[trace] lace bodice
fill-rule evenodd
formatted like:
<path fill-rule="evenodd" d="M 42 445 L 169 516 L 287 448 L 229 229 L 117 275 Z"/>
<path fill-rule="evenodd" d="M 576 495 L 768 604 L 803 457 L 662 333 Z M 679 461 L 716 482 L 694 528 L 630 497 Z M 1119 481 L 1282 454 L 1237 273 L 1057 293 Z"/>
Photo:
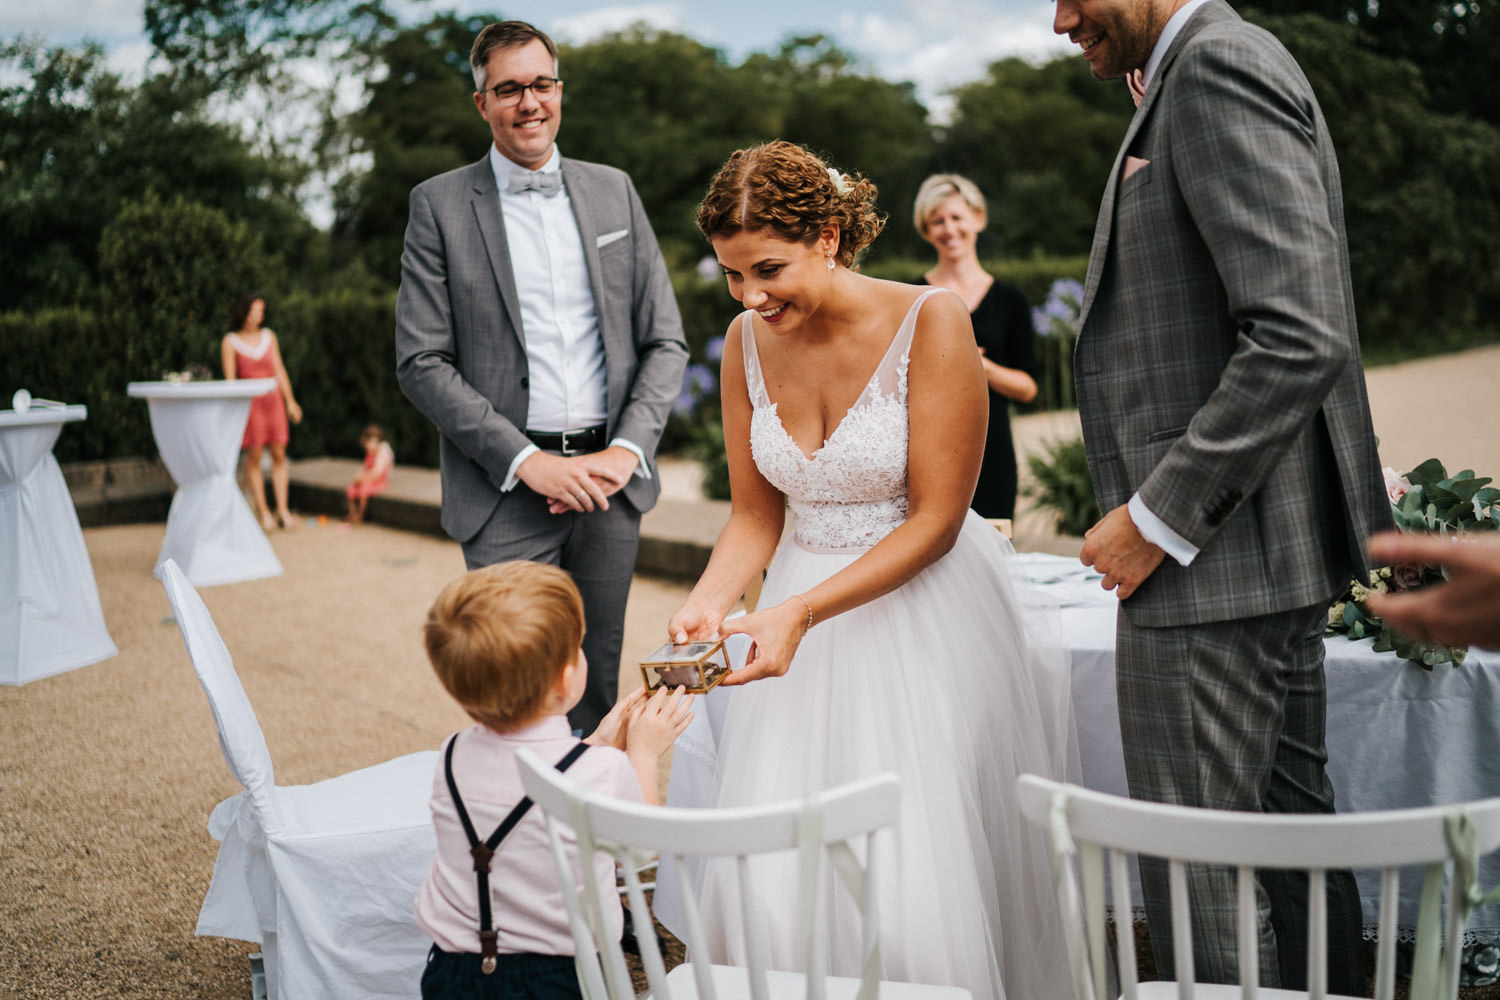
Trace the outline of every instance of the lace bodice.
<path fill-rule="evenodd" d="M 786 495 L 795 517 L 795 537 L 800 544 L 814 549 L 852 549 L 872 547 L 904 521 L 908 511 L 907 457 L 908 439 L 907 373 L 910 348 L 920 304 L 937 289 L 924 293 L 913 303 L 881 361 L 862 392 L 821 447 L 807 457 L 782 425 L 776 404 L 769 399 L 760 365 L 749 311 L 742 319 L 742 339 L 747 383 L 753 410 L 749 440 L 759 472 Z"/>

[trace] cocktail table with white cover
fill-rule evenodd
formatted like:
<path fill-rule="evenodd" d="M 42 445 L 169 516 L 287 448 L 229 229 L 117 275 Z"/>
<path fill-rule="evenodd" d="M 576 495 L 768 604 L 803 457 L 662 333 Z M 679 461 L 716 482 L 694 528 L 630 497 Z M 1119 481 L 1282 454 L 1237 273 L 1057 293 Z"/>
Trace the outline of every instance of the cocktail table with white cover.
<path fill-rule="evenodd" d="M 281 575 L 283 568 L 236 483 L 235 470 L 252 399 L 275 389 L 275 379 L 238 380 L 187 382 L 132 382 L 127 387 L 128 395 L 147 400 L 153 432 L 162 459 L 178 487 L 169 511 L 166 534 L 156 566 L 157 572 L 168 559 L 174 559 L 195 586 L 211 586 Z"/>
<path fill-rule="evenodd" d="M 24 412 L 0 410 L 0 555 L 0 683 L 17 685 L 113 657 L 118 651 L 106 628 L 94 575 L 73 502 L 60 468 L 51 451 L 65 423 L 87 419 L 86 406 L 36 405 Z"/>

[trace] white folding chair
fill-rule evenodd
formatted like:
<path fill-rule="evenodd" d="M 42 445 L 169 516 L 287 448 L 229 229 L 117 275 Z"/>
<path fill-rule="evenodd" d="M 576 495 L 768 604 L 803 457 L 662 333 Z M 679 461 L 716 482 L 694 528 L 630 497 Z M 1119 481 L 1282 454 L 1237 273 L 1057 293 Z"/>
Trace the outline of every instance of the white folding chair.
<path fill-rule="evenodd" d="M 1124 998 L 1309 998 L 1321 1000 L 1326 994 L 1326 870 L 1343 868 L 1378 869 L 1381 874 L 1375 997 L 1391 1000 L 1394 990 L 1400 868 L 1425 865 L 1423 906 L 1412 978 L 1412 997 L 1455 998 L 1464 925 L 1479 896 L 1473 885 L 1476 857 L 1500 847 L 1500 797 L 1460 805 L 1333 815 L 1269 814 L 1192 808 L 1132 800 L 1024 774 L 1018 783 L 1022 809 L 1029 821 L 1050 831 L 1055 884 L 1069 934 L 1078 998 L 1092 1000 L 1105 995 L 1107 968 L 1105 870 L 1113 897 L 1120 986 Z M 1255 885 L 1256 868 L 1304 870 L 1309 873 L 1307 992 L 1262 988 L 1258 984 L 1259 929 Z M 1237 868 L 1237 944 L 1242 983 L 1228 986 L 1195 984 L 1185 864 L 1223 864 Z M 1179 981 L 1139 983 L 1131 912 L 1130 852 L 1168 860 L 1173 946 Z M 1444 868 L 1451 861 L 1454 892 L 1443 906 Z"/>
<path fill-rule="evenodd" d="M 228 651 L 201 598 L 174 561 L 168 560 L 159 571 L 188 652 L 215 717 L 223 758 L 245 791 L 213 808 L 208 829 L 221 843 L 210 885 L 195 932 L 261 943 L 269 1000 L 319 1000 L 325 998 L 409 998 L 416 995 L 430 941 L 414 921 L 413 900 L 436 851 L 429 802 L 438 751 L 415 753 L 308 785 L 277 787 L 267 745 Z"/>
<path fill-rule="evenodd" d="M 636 1000 L 618 940 L 600 930 L 614 893 L 589 876 L 595 851 L 610 854 L 624 873 L 626 898 L 637 930 L 641 961 L 652 995 L 660 1000 L 797 998 L 845 1000 L 894 1000 L 968 1000 L 970 993 L 961 988 L 880 981 L 875 859 L 870 840 L 892 834 L 901 791 L 895 774 L 883 774 L 797 801 L 739 809 L 689 809 L 628 804 L 582 787 L 527 750 L 518 751 L 523 787 L 545 816 L 572 929 L 580 981 L 586 1000 Z M 750 855 L 797 851 L 806 974 L 767 969 L 750 911 L 751 893 L 737 892 L 744 906 L 746 968 L 691 961 L 693 955 L 709 954 L 697 902 L 683 881 L 680 901 L 690 960 L 667 973 L 652 928 L 652 917 L 632 861 L 632 855 L 733 857 L 735 874 L 743 891 Z M 860 913 L 862 978 L 826 976 L 816 889 L 825 859 L 856 902 Z M 563 826 L 576 834 L 581 864 L 564 843 Z M 867 862 L 861 862 L 855 850 L 862 845 Z"/>

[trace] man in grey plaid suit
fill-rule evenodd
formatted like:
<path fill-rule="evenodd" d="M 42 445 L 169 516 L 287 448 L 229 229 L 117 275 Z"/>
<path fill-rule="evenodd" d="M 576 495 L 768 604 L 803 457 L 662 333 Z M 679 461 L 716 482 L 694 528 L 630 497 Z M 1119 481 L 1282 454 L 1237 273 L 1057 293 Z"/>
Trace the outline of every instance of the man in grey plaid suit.
<path fill-rule="evenodd" d="M 1057 0 L 1054 29 L 1081 45 L 1096 78 L 1119 78 L 1140 70 L 1141 98 L 1104 191 L 1086 282 L 1074 373 L 1090 470 L 1104 518 L 1088 532 L 1082 556 L 1121 597 L 1117 631 L 1118 693 L 1128 781 L 1137 798 L 1215 808 L 1322 813 L 1335 809 L 1326 763 L 1322 632 L 1328 603 L 1364 563 L 1363 540 L 1390 524 L 1360 363 L 1336 158 L 1321 111 L 1302 70 L 1273 36 L 1245 22 L 1222 0 Z M 1306 974 L 1305 881 L 1261 873 L 1261 982 L 1299 986 Z M 1199 866 L 1191 873 L 1196 971 L 1202 981 L 1236 982 L 1233 872 Z M 1330 874 L 1331 988 L 1340 993 L 1362 993 L 1359 896 L 1348 871 Z M 1172 973 L 1164 865 L 1147 863 L 1141 871 L 1152 938 L 1162 972 Z"/>
<path fill-rule="evenodd" d="M 618 169 L 561 157 L 555 142 L 563 113 L 555 43 L 525 21 L 491 23 L 476 38 L 470 54 L 475 106 L 494 138 L 482 160 L 430 179 L 412 189 L 396 312 L 397 376 L 403 392 L 441 431 L 442 526 L 462 546 L 469 569 L 514 558 L 558 564 L 573 577 L 583 597 L 587 627 L 583 648 L 589 665 L 586 691 L 568 718 L 574 727 L 590 733 L 614 703 L 626 604 L 638 545 L 640 517 L 660 496 L 653 459 L 670 407 L 680 390 L 687 351 L 670 281 L 644 208 L 628 176 Z"/>

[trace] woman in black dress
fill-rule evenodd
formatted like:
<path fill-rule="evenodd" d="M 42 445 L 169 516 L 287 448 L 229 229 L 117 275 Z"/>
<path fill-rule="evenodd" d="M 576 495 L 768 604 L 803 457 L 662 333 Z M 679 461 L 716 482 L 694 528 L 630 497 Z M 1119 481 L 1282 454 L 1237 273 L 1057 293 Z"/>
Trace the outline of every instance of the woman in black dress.
<path fill-rule="evenodd" d="M 968 306 L 990 393 L 988 433 L 980 476 L 970 507 L 986 518 L 1013 518 L 1017 489 L 1017 469 L 1009 419 L 1010 401 L 1029 403 L 1037 394 L 1034 336 L 1029 306 L 1020 290 L 997 281 L 981 268 L 976 249 L 977 236 L 987 223 L 984 197 L 972 182 L 955 174 L 938 174 L 925 179 L 914 202 L 914 223 L 919 232 L 937 251 L 937 264 L 923 276 L 925 283 L 955 291 Z"/>

